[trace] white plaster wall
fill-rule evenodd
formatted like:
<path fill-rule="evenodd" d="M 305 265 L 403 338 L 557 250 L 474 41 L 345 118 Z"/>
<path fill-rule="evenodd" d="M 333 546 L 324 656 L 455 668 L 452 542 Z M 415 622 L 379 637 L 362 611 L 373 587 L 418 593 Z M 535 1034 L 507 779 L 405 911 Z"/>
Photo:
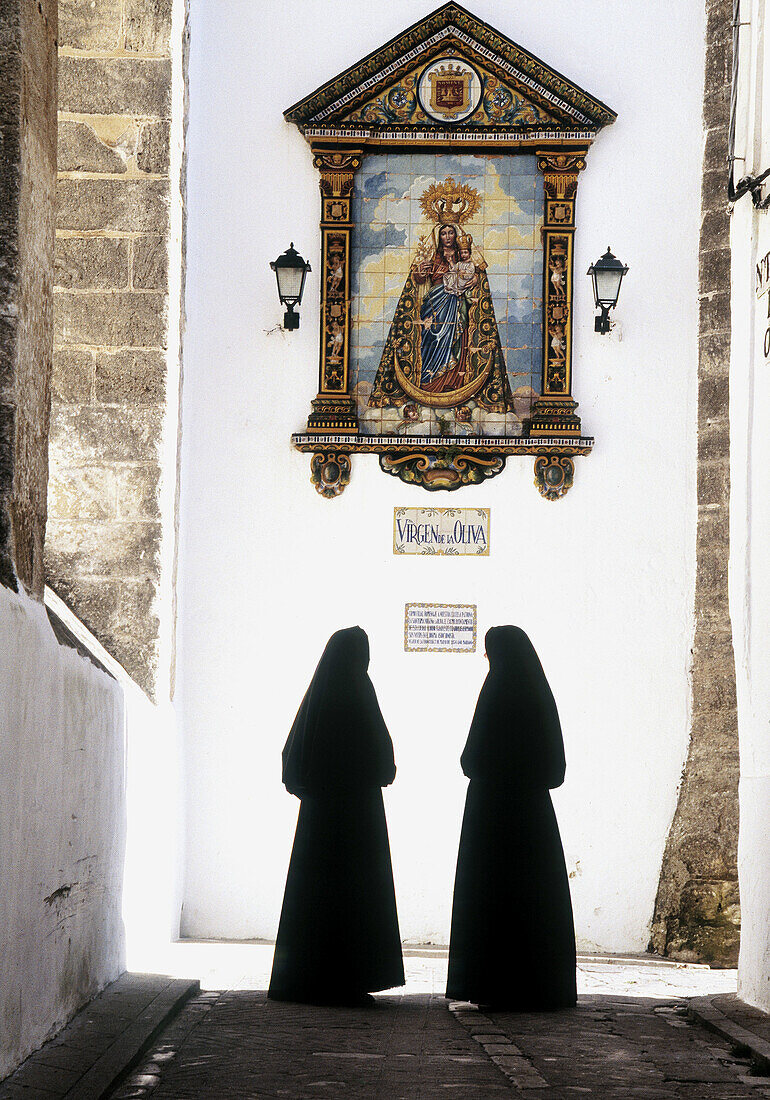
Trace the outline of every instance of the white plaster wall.
<path fill-rule="evenodd" d="M 575 272 L 575 389 L 585 432 L 597 436 L 593 455 L 577 462 L 575 486 L 562 502 L 547 502 L 534 489 L 532 459 L 510 459 L 505 474 L 484 485 L 433 496 L 381 473 L 374 457 L 354 456 L 352 483 L 338 500 L 323 501 L 309 482 L 309 457 L 292 451 L 288 436 L 303 427 L 317 386 L 319 229 L 318 182 L 306 141 L 281 118 L 284 109 L 433 9 L 434 4 L 395 0 L 379 7 L 305 0 L 290 8 L 253 0 L 232 0 L 225 20 L 217 5 L 191 0 L 187 308 L 182 425 L 177 704 L 185 747 L 187 848 L 183 935 L 239 938 L 275 936 L 298 805 L 280 786 L 281 746 L 324 644 L 333 629 L 359 622 L 371 636 L 371 674 L 395 744 L 398 775 L 386 798 L 402 935 L 408 941 L 446 942 L 465 782 L 457 762 L 486 669 L 481 643 L 476 656 L 404 654 L 403 621 L 405 601 L 476 602 L 481 636 L 490 625 L 515 622 L 529 631 L 549 677 L 562 715 L 568 765 L 566 785 L 554 796 L 572 883 L 579 946 L 585 949 L 644 950 L 688 736 L 689 650 L 692 635 L 698 207 L 701 161 L 702 9 L 698 1 L 617 6 L 606 0 L 558 1 L 545 20 L 539 0 L 510 5 L 474 0 L 472 10 L 610 105 L 620 117 L 596 142 L 579 188 Z M 392 553 L 393 507 L 426 504 L 491 507 L 492 550 L 489 559 L 395 558 Z M 284 334 L 270 263 L 292 241 L 313 264 L 299 332 Z M 612 337 L 595 335 L 587 266 L 610 246 L 629 266 Z"/>
<path fill-rule="evenodd" d="M 770 413 L 770 358 L 764 355 L 764 334 L 770 323 L 767 295 L 756 299 L 755 265 L 770 249 L 770 213 L 754 211 L 749 195 L 736 202 L 731 219 L 732 334 L 730 384 L 731 491 L 730 512 L 730 606 L 734 638 L 741 766 L 739 864 L 742 922 L 738 994 L 749 1003 L 770 1011 L 770 738 L 770 578 L 767 567 L 770 544 L 770 518 L 766 504 L 770 496 L 770 441 L 766 430 Z M 770 165 L 770 41 L 764 31 L 765 0 L 743 1 L 741 15 L 740 90 L 735 153 L 746 160 L 738 161 L 735 175 L 758 174 Z"/>
<path fill-rule="evenodd" d="M 121 915 L 122 869 L 125 834 L 123 706 L 117 683 L 72 649 L 58 645 L 42 606 L 24 595 L 0 588 L 0 881 L 0 1017 L 2 1025 L 0 1080 L 123 969 L 123 933 Z"/>
<path fill-rule="evenodd" d="M 121 693 L 125 718 L 125 857 L 122 861 L 122 915 L 125 933 L 125 959 L 127 970 L 166 972 L 168 943 L 177 936 L 180 910 L 183 837 L 181 813 L 181 757 L 175 712 L 169 701 L 151 702 L 144 692 L 55 593 L 46 587 L 45 601 L 69 630 L 114 678 Z"/>

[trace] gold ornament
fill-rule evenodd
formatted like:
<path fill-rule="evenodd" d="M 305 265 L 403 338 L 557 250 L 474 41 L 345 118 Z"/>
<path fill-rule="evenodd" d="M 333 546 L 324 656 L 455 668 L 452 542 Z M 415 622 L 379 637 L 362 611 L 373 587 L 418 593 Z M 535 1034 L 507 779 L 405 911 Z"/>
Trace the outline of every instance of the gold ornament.
<path fill-rule="evenodd" d="M 452 177 L 448 177 L 443 184 L 432 184 L 423 194 L 420 199 L 421 208 L 428 219 L 437 223 L 447 223 L 461 225 L 473 217 L 481 206 L 481 197 L 476 189 L 467 184 L 456 184 Z"/>

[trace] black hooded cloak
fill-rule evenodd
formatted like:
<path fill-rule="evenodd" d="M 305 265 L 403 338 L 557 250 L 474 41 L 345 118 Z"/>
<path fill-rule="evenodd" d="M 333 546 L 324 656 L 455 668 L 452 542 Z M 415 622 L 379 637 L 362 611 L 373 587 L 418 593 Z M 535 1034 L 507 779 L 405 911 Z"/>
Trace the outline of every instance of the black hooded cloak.
<path fill-rule="evenodd" d="M 573 918 L 563 850 L 548 788 L 560 787 L 566 771 L 563 744 L 556 704 L 535 651 L 525 632 L 513 626 L 491 628 L 485 638 L 490 670 L 481 691 L 460 765 L 470 779 L 459 847 L 452 915 L 447 996 L 500 1008 L 529 1011 L 567 1007 L 576 1004 L 576 959 Z"/>
<path fill-rule="evenodd" d="M 297 714 L 283 751 L 283 781 L 288 791 L 301 799 L 301 805 L 282 906 L 269 991 L 270 998 L 313 1003 L 347 1003 L 361 998 L 364 993 L 405 984 L 388 836 L 381 788 L 395 778 L 394 750 L 368 674 L 369 648 L 367 635 L 359 626 L 335 632 L 329 640 Z"/>

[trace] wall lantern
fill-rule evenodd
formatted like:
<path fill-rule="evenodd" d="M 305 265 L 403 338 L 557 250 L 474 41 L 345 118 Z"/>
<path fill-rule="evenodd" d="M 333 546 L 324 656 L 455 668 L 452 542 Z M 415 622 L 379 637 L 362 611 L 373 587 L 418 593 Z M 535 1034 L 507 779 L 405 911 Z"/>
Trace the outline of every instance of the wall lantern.
<path fill-rule="evenodd" d="M 285 330 L 296 330 L 299 326 L 299 315 L 295 310 L 295 306 L 299 306 L 302 298 L 306 276 L 311 269 L 311 265 L 302 258 L 291 242 L 290 248 L 269 265 L 276 275 L 279 296 L 281 303 L 287 307 L 284 317 L 283 326 Z"/>
<path fill-rule="evenodd" d="M 590 267 L 587 273 L 592 277 L 596 309 L 601 309 L 601 314 L 595 318 L 595 331 L 604 334 L 608 333 L 610 329 L 609 310 L 616 306 L 623 277 L 628 272 L 628 267 L 623 265 L 611 252 L 608 245 L 606 253 Z"/>

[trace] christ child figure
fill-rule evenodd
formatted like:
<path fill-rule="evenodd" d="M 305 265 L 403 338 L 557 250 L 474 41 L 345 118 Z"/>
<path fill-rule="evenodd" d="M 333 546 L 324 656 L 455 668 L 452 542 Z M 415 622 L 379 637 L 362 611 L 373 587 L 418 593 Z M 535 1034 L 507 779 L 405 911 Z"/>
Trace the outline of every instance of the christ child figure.
<path fill-rule="evenodd" d="M 469 235 L 463 234 L 457 237 L 458 260 L 450 268 L 442 278 L 445 292 L 458 298 L 458 323 L 456 336 L 452 348 L 452 359 L 455 363 L 459 362 L 462 343 L 462 333 L 466 331 L 468 326 L 469 309 L 467 292 L 478 283 L 477 269 L 472 259 L 473 238 Z M 467 363 L 462 375 L 463 384 L 468 380 L 467 373 L 471 365 Z"/>
<path fill-rule="evenodd" d="M 460 235 L 457 241 L 459 260 L 450 266 L 449 270 L 443 275 L 443 284 L 446 292 L 455 296 L 460 296 L 477 284 L 477 278 L 476 267 L 471 257 L 473 244 L 473 238 L 469 235 Z"/>

